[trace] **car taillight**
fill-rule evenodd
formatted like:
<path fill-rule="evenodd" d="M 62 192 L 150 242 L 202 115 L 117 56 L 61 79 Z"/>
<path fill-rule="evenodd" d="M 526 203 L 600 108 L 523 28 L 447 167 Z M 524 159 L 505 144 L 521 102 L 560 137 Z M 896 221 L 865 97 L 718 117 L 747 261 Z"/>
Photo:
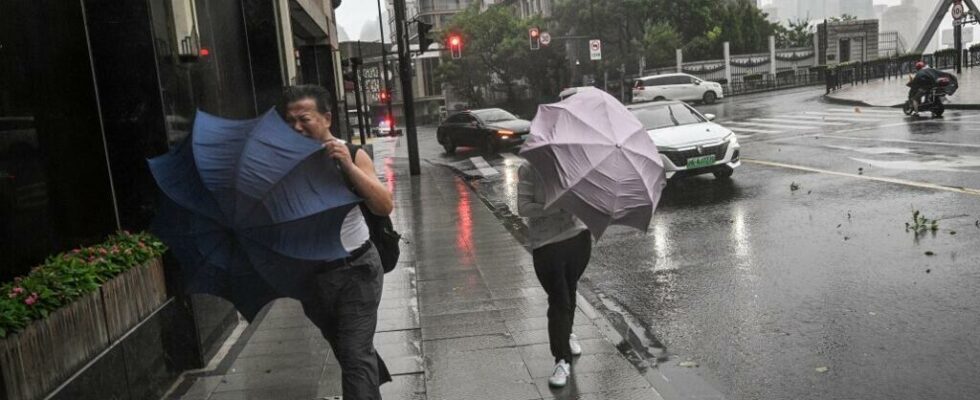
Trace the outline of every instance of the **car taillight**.
<path fill-rule="evenodd" d="M 634 90 L 643 90 L 646 88 L 642 85 L 636 85 L 638 86 L 634 87 Z"/>

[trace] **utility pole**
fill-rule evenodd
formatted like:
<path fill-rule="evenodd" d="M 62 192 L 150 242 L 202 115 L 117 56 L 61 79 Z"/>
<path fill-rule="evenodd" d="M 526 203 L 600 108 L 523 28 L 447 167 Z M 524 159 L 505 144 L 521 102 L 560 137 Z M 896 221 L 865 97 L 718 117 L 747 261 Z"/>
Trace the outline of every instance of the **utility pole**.
<path fill-rule="evenodd" d="M 387 51 L 385 45 L 384 24 L 382 12 L 381 0 L 377 0 L 379 20 L 379 27 L 381 39 L 381 47 L 382 71 L 383 75 L 382 80 L 383 84 L 382 90 L 388 92 L 389 96 L 386 102 L 387 115 L 385 117 L 386 121 L 390 117 L 393 125 L 394 125 L 394 118 L 392 110 L 392 105 L 393 101 L 391 97 L 391 93 L 388 89 L 390 87 L 387 58 Z M 395 127 L 390 125 L 391 132 L 396 132 Z"/>
<path fill-rule="evenodd" d="M 414 111 L 414 99 L 412 87 L 412 71 L 406 27 L 406 19 L 405 0 L 394 0 L 397 48 L 399 63 L 399 76 L 402 87 L 403 110 L 408 144 L 410 174 L 414 176 L 421 175 L 417 135 Z"/>

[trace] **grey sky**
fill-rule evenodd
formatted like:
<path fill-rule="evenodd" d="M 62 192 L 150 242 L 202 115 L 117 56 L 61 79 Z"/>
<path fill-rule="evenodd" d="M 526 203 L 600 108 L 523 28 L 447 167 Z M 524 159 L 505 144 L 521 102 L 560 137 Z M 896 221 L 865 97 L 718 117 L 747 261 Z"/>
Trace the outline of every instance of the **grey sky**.
<path fill-rule="evenodd" d="M 380 37 L 377 34 L 378 4 L 377 0 L 343 0 L 340 7 L 335 10 L 338 24 L 343 27 L 348 34 L 350 40 L 359 40 L 365 23 L 369 22 L 375 26 L 374 31 L 374 37 Z M 381 7 L 385 6 L 387 0 L 381 0 Z"/>

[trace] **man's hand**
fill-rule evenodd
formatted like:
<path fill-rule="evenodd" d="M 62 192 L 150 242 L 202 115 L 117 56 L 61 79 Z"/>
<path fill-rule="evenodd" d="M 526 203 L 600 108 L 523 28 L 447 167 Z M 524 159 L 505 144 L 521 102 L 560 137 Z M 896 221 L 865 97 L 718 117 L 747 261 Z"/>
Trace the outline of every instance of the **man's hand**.
<path fill-rule="evenodd" d="M 324 147 L 330 157 L 334 159 L 340 163 L 341 167 L 347 170 L 355 166 L 352 157 L 346 144 L 337 139 L 331 139 L 324 143 Z"/>

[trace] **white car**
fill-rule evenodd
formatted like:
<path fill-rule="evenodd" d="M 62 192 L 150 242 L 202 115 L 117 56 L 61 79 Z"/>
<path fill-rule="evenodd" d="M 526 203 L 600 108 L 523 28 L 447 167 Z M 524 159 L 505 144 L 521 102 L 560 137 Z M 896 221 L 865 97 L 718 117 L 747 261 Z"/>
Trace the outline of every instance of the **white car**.
<path fill-rule="evenodd" d="M 633 103 L 668 100 L 699 101 L 707 104 L 711 104 L 718 100 L 723 98 L 723 89 L 720 83 L 705 81 L 688 74 L 677 73 L 643 77 L 635 80 L 632 90 Z"/>
<path fill-rule="evenodd" d="M 629 106 L 630 111 L 641 121 L 660 152 L 668 179 L 710 173 L 719 179 L 729 178 L 740 164 L 740 146 L 734 133 L 730 130 L 712 122 L 714 116 L 710 114 L 704 115 L 685 103 L 677 101 L 665 101 Z"/>

